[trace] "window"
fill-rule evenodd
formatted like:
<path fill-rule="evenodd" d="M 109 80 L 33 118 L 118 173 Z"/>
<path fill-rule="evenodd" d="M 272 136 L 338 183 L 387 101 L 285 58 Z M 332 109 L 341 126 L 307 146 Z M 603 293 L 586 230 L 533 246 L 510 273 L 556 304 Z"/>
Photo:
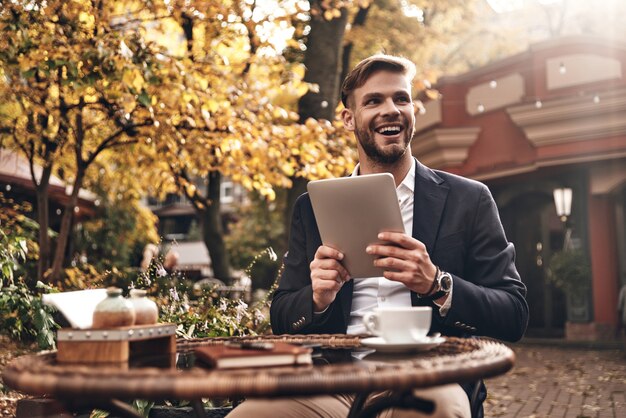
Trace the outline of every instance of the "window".
<path fill-rule="evenodd" d="M 234 199 L 234 185 L 233 185 L 232 181 L 228 181 L 226 180 L 221 182 L 221 202 L 226 204 L 233 203 Z"/>

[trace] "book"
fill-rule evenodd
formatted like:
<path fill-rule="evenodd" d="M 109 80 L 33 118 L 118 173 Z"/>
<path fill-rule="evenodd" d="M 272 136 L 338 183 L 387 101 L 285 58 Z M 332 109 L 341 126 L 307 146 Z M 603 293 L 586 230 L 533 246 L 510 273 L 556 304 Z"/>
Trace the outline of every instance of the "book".
<path fill-rule="evenodd" d="M 233 368 L 262 367 L 285 365 L 301 365 L 312 364 L 312 349 L 281 342 L 228 342 L 223 345 L 207 346 L 202 346 L 195 349 L 195 356 L 204 364 L 212 368 L 218 368 L 222 369 Z"/>

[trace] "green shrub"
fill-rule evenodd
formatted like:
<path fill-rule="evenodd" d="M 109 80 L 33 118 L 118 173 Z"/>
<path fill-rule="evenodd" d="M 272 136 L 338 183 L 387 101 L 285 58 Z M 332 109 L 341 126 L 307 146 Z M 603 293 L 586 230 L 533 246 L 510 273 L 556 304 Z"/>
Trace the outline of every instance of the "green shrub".
<path fill-rule="evenodd" d="M 38 253 L 38 246 L 35 238 L 39 228 L 37 223 L 24 214 L 33 212 L 29 203 L 18 204 L 0 193 L 0 286 L 11 284 L 16 277 L 21 277 L 25 278 L 34 275 Z M 29 284 L 34 287 L 35 281 Z"/>
<path fill-rule="evenodd" d="M 28 249 L 27 246 L 27 241 L 25 238 L 17 236 L 10 236 L 1 229 L 0 230 L 0 278 L 2 279 L 2 283 L 12 283 L 14 279 L 14 272 L 19 266 L 21 261 L 25 261 Z"/>
<path fill-rule="evenodd" d="M 98 198 L 102 202 L 96 209 L 96 216 L 77 224 L 74 236 L 74 250 L 72 264 L 73 268 L 87 261 L 99 271 L 111 270 L 115 268 L 120 269 L 129 266 L 138 266 L 141 260 L 143 249 L 148 242 L 158 242 L 158 234 L 155 226 L 157 218 L 150 210 L 140 205 L 137 199 L 112 199 L 108 197 L 106 192 L 101 189 L 102 185 L 94 185 Z"/>
<path fill-rule="evenodd" d="M 54 336 L 54 330 L 58 327 L 53 318 L 54 309 L 43 304 L 39 294 L 30 290 L 28 286 L 21 280 L 16 281 L 0 289 L 0 328 L 1 332 L 16 340 L 27 342 L 36 341 L 40 349 L 49 349 L 55 347 Z M 48 293 L 54 291 L 50 286 L 37 282 L 37 291 Z"/>
<path fill-rule="evenodd" d="M 37 247 L 34 241 L 34 233 L 38 228 L 35 222 L 26 217 L 23 213 L 30 211 L 30 207 L 26 205 L 19 205 L 6 198 L 0 192 L 0 205 L 3 209 L 0 213 L 0 332 L 15 340 L 26 342 L 36 341 L 41 349 L 46 349 L 54 347 L 54 330 L 57 326 L 52 317 L 53 310 L 49 307 L 43 305 L 40 294 L 54 290 L 50 287 L 38 281 L 32 290 L 25 281 L 26 273 L 23 265 L 29 258 L 29 252 L 36 252 Z"/>
<path fill-rule="evenodd" d="M 218 287 L 199 288 L 192 282 L 177 272 L 169 273 L 162 267 L 160 259 L 154 259 L 147 271 L 140 274 L 134 286 L 147 289 L 156 302 L 160 310 L 160 321 L 177 324 L 177 336 L 185 338 L 191 338 L 229 336 L 258 335 L 268 332 L 269 328 L 269 301 L 277 283 L 271 286 L 269 291 L 263 299 L 251 305 L 239 299 L 231 299 L 226 295 L 220 294 Z M 267 248 L 255 256 L 252 261 L 245 270 L 247 275 L 255 263 L 264 258 L 275 260 L 276 256 L 271 248 Z M 279 270 L 277 277 L 281 276 Z"/>
<path fill-rule="evenodd" d="M 568 293 L 575 293 L 589 289 L 590 283 L 591 271 L 587 256 L 581 249 L 574 250 L 565 250 L 554 253 L 550 259 L 547 278 L 552 284 Z"/>
<path fill-rule="evenodd" d="M 252 279 L 252 289 L 270 289 L 282 260 L 270 257 L 259 258 L 259 254 L 263 253 L 269 247 L 274 248 L 278 254 L 282 254 L 284 250 L 284 228 L 283 215 L 284 197 L 280 196 L 270 204 L 258 195 L 252 195 L 250 204 L 239 207 L 235 216 L 239 220 L 230 226 L 230 233 L 224 238 L 234 269 L 248 269 L 248 274 Z"/>

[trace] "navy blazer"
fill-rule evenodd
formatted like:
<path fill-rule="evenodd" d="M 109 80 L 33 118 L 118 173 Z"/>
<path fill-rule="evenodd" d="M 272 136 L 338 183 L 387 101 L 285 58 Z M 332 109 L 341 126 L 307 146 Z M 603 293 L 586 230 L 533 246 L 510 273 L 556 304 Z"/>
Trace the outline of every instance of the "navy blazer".
<path fill-rule="evenodd" d="M 431 169 L 416 161 L 413 222 L 412 236 L 425 244 L 432 261 L 442 270 L 450 273 L 454 281 L 451 307 L 446 316 L 442 317 L 433 302 L 419 298 L 411 291 L 412 305 L 434 306 L 430 333 L 439 332 L 443 335 L 467 337 L 473 335 L 486 336 L 508 341 L 517 341 L 523 336 L 528 322 L 528 306 L 525 299 L 526 290 L 515 267 L 515 249 L 506 239 L 495 203 L 487 187 L 482 183 L 444 172 Z M 311 280 L 309 267 L 318 248 L 322 244 L 308 193 L 302 194 L 294 205 L 288 251 L 284 258 L 284 270 L 271 305 L 271 323 L 274 334 L 345 333 L 349 322 L 354 281 L 344 283 L 335 300 L 323 314 L 314 316 Z M 478 401 L 480 407 L 486 393 L 480 393 Z M 472 399 L 474 389 L 464 387 Z M 472 404 L 473 416 L 481 415 Z"/>

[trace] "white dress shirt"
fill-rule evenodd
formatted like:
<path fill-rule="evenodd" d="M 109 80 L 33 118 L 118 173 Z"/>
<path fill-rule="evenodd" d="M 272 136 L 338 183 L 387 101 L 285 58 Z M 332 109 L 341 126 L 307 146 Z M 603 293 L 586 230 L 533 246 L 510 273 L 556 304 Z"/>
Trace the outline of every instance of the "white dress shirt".
<path fill-rule="evenodd" d="M 351 311 L 347 334 L 359 334 L 368 332 L 361 321 L 364 314 L 378 307 L 392 307 L 411 306 L 410 290 L 401 283 L 389 280 L 381 276 L 368 278 L 353 278 L 354 284 Z M 400 207 L 406 235 L 412 236 L 413 220 L 413 211 L 416 165 L 414 159 L 411 168 L 396 190 Z M 445 316 L 451 304 L 451 292 L 446 302 L 440 308 L 440 314 Z M 359 165 L 353 171 L 352 176 L 358 175 Z"/>

